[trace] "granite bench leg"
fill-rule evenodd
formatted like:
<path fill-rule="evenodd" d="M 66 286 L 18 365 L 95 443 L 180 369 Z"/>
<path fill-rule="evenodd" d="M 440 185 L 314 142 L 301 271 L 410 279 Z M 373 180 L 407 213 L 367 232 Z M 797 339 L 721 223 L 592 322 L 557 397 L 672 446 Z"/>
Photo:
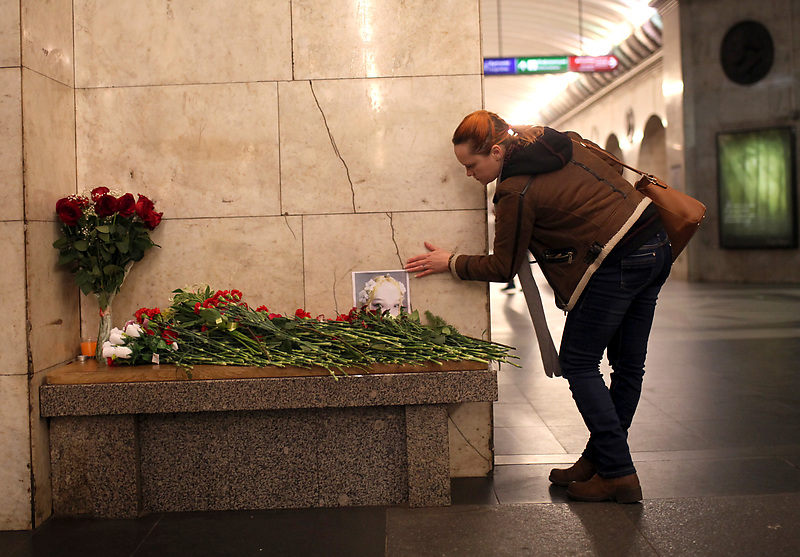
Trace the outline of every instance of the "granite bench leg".
<path fill-rule="evenodd" d="M 449 442 L 447 409 L 445 405 L 410 405 L 405 407 L 406 411 L 407 456 L 408 468 L 408 503 L 410 507 L 423 507 L 448 506 L 451 502 L 451 495 L 449 471 Z"/>
<path fill-rule="evenodd" d="M 52 418 L 50 426 L 51 471 L 54 515 L 69 516 L 88 516 L 100 518 L 136 518 L 139 514 L 139 491 L 137 479 L 138 459 L 136 437 L 136 417 L 132 415 L 114 416 L 85 416 Z"/>

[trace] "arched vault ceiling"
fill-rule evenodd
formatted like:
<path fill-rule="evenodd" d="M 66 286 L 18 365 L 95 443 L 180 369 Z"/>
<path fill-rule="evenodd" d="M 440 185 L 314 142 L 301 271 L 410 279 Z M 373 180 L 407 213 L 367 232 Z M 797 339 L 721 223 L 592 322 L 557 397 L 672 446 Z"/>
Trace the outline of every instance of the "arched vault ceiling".
<path fill-rule="evenodd" d="M 587 40 L 601 40 L 620 24 L 624 24 L 632 11 L 647 5 L 643 0 L 482 0 L 481 7 L 482 13 L 485 57 L 581 54 L 582 46 Z"/>
<path fill-rule="evenodd" d="M 631 24 L 632 14 L 648 9 L 648 0 L 481 0 L 481 21 L 483 41 L 483 56 L 487 58 L 562 55 L 607 54 L 611 51 L 598 52 L 596 48 L 614 36 L 613 44 L 624 42 L 626 36 L 634 32 L 647 18 Z M 508 116 L 522 104 L 532 102 L 546 90 L 561 87 L 552 76 L 487 76 L 485 82 L 486 108 Z M 629 54 L 632 50 L 637 62 L 646 57 L 660 46 L 660 35 L 657 45 L 648 44 L 646 53 L 642 51 L 640 42 L 617 49 L 615 53 Z M 580 84 L 571 85 L 572 92 L 579 91 L 581 96 L 611 79 L 608 75 L 595 80 L 584 75 Z M 561 96 L 562 104 L 570 99 L 570 90 Z M 626 70 L 631 60 L 626 60 Z M 551 111 L 544 111 L 551 116 Z"/>

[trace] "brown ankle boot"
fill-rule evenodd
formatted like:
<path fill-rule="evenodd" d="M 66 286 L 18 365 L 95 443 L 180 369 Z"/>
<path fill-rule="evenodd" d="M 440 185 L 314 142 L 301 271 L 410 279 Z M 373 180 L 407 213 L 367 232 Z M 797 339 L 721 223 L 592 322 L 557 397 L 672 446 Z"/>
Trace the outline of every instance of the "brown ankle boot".
<path fill-rule="evenodd" d="M 604 478 L 595 474 L 589 481 L 571 483 L 567 490 L 567 495 L 574 500 L 592 502 L 614 500 L 620 503 L 634 503 L 642 500 L 642 491 L 638 477 L 636 473 L 616 478 Z"/>
<path fill-rule="evenodd" d="M 572 482 L 585 482 L 592 478 L 596 472 L 596 467 L 585 457 L 581 456 L 575 464 L 568 468 L 564 469 L 552 469 L 550 473 L 549 480 L 553 484 L 566 487 Z"/>

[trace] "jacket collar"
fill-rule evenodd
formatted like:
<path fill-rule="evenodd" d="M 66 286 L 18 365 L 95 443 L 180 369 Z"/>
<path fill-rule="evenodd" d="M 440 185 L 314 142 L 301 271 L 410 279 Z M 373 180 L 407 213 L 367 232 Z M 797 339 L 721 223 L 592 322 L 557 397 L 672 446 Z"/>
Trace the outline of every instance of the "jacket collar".
<path fill-rule="evenodd" d="M 500 177 L 500 181 L 513 176 L 543 174 L 561 169 L 571 160 L 573 147 L 572 141 L 567 135 L 549 127 L 543 127 L 543 133 L 534 142 L 522 145 L 512 145 L 506 153 Z"/>

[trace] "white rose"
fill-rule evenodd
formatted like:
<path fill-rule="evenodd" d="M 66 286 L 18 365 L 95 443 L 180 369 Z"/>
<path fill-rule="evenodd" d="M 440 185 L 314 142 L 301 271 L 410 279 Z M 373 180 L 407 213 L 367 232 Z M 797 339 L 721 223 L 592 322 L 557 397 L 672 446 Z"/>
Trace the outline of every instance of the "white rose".
<path fill-rule="evenodd" d="M 125 327 L 124 333 L 129 337 L 140 338 L 142 329 L 138 323 L 131 323 Z"/>
<path fill-rule="evenodd" d="M 107 341 L 103 343 L 102 352 L 102 354 L 104 358 L 109 358 L 113 356 L 116 347 L 112 345 L 109 341 Z"/>
<path fill-rule="evenodd" d="M 123 333 L 120 329 L 115 327 L 111 330 L 109 338 L 109 342 L 113 345 L 119 345 L 123 344 Z"/>
<path fill-rule="evenodd" d="M 115 349 L 115 355 L 117 358 L 128 359 L 132 356 L 132 349 L 124 346 L 117 346 Z"/>

